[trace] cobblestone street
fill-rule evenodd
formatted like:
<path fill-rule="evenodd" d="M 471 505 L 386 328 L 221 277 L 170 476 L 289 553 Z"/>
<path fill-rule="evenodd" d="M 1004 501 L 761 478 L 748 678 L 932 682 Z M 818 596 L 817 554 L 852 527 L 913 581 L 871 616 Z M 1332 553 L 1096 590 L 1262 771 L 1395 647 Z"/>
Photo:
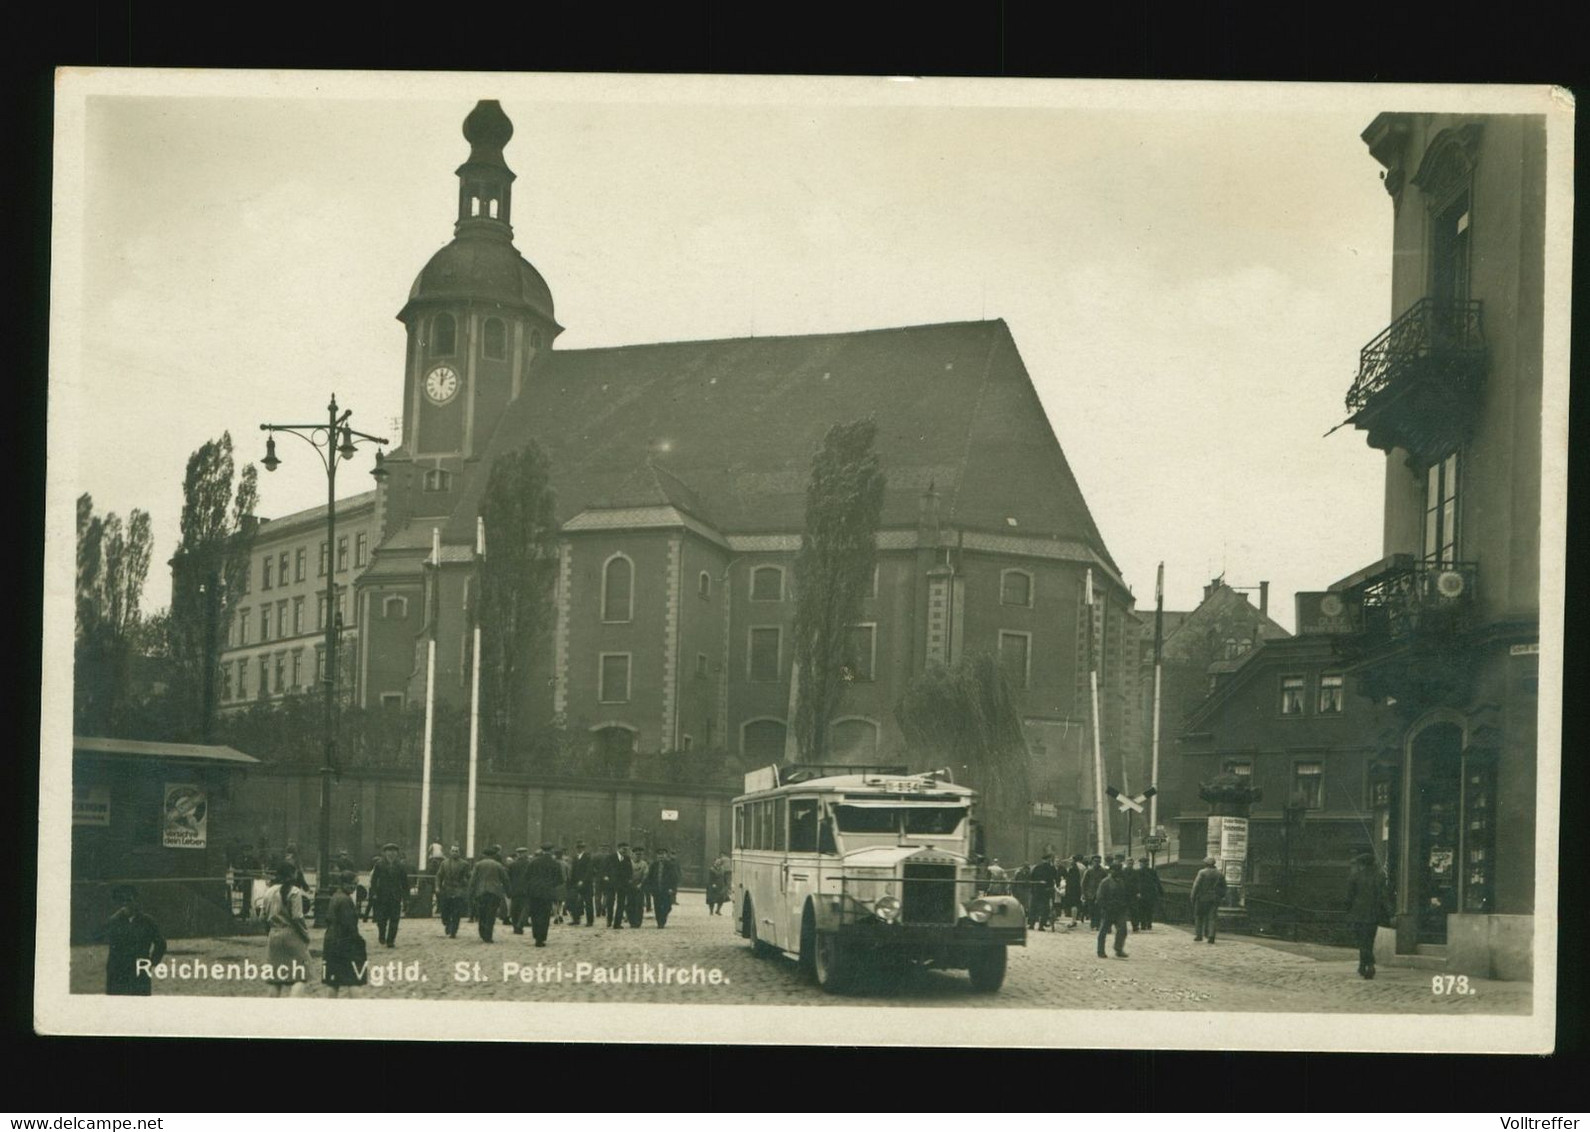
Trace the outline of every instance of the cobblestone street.
<path fill-rule="evenodd" d="M 807 981 L 792 960 L 756 958 L 734 930 L 732 916 L 709 917 L 699 893 L 688 893 L 662 931 L 649 918 L 640 930 L 553 926 L 546 949 L 535 949 L 530 937 L 499 926 L 492 945 L 479 940 L 474 924 L 464 923 L 456 940 L 446 939 L 437 919 L 404 920 L 394 950 L 377 945 L 373 922 L 364 924 L 372 968 L 401 967 L 395 974 L 351 993 L 361 997 L 731 1004 L 815 1004 L 838 1001 L 854 1006 L 961 1005 L 975 1007 L 1141 1010 L 1528 1014 L 1531 1007 L 1531 984 L 1474 980 L 1467 996 L 1434 994 L 1430 971 L 1382 967 L 1373 982 L 1357 978 L 1355 951 L 1223 936 L 1215 946 L 1194 942 L 1187 929 L 1169 924 L 1129 938 L 1127 960 L 1096 958 L 1093 935 L 1086 930 L 1030 933 L 1028 947 L 1011 949 L 1007 981 L 998 995 L 974 994 L 965 973 L 910 969 L 871 976 L 858 992 L 836 1000 Z M 166 965 L 265 963 L 265 936 L 172 940 Z M 266 983 L 222 975 L 156 978 L 155 994 L 264 996 L 270 992 Z M 103 991 L 105 948 L 73 947 L 70 987 L 75 994 Z M 317 963 L 305 996 L 330 997 L 319 980 L 320 931 L 314 931 L 311 946 Z"/>

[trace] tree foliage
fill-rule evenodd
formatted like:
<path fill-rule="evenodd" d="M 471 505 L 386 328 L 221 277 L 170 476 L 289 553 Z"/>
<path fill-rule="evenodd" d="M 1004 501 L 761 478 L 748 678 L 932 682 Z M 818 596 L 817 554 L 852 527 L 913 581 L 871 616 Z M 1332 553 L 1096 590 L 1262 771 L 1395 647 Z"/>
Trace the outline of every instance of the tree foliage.
<path fill-rule="evenodd" d="M 981 652 L 948 666 L 935 663 L 910 681 L 896 710 L 896 720 L 915 758 L 934 766 L 946 766 L 980 792 L 985 820 L 1010 827 L 1024 821 L 1032 799 L 1031 771 L 1022 724 L 1005 675 L 994 656 Z"/>
<path fill-rule="evenodd" d="M 108 734 L 123 721 L 132 677 L 131 667 L 140 642 L 141 598 L 150 562 L 152 540 L 149 516 L 143 510 L 132 509 L 125 524 L 117 514 L 95 515 L 91 496 L 86 493 L 77 498 L 76 537 L 74 728 L 79 734 Z"/>
<path fill-rule="evenodd" d="M 886 480 L 873 447 L 877 430 L 875 422 L 869 419 L 831 427 L 813 459 L 807 491 L 804 530 L 795 563 L 796 607 L 794 629 L 794 658 L 800 674 L 795 718 L 796 738 L 803 760 L 821 762 L 830 744 L 829 726 L 839 708 L 849 676 L 846 667 L 854 624 L 859 620 L 862 599 L 869 590 L 876 561 L 876 534 L 880 524 Z"/>
<path fill-rule="evenodd" d="M 494 461 L 479 512 L 484 521 L 487 551 L 480 573 L 480 595 L 475 611 L 482 624 L 482 716 L 498 750 L 508 750 L 514 738 L 527 724 L 524 699 L 533 650 L 550 620 L 551 595 L 558 568 L 558 525 L 548 463 L 540 448 L 532 442 L 519 450 L 502 455 Z"/>
<path fill-rule="evenodd" d="M 173 561 L 170 636 L 172 662 L 177 674 L 177 694 L 183 698 L 182 712 L 190 737 L 210 735 L 216 708 L 214 675 L 232 602 L 244 592 L 256 525 L 255 512 L 258 497 L 257 472 L 252 464 L 235 472 L 231 436 L 225 432 L 219 439 L 206 442 L 189 457 L 184 480 L 179 544 Z"/>

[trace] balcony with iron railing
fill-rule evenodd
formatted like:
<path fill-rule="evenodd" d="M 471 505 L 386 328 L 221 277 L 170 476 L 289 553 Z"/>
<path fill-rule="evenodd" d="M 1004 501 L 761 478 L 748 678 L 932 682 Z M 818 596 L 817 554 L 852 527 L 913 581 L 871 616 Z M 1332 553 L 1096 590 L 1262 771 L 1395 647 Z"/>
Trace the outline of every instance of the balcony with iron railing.
<path fill-rule="evenodd" d="M 1443 300 L 1427 297 L 1418 301 L 1361 350 L 1358 374 L 1345 399 L 1351 422 L 1368 433 L 1368 443 L 1379 450 L 1405 449 L 1422 465 L 1432 462 L 1461 444 L 1477 408 L 1487 366 L 1487 349 L 1482 326 L 1482 302 Z"/>
<path fill-rule="evenodd" d="M 1387 568 L 1360 582 L 1352 592 L 1361 613 L 1365 644 L 1409 641 L 1416 638 L 1436 642 L 1464 631 L 1472 626 L 1478 580 L 1477 562 L 1416 562 L 1411 555 L 1396 555 Z"/>

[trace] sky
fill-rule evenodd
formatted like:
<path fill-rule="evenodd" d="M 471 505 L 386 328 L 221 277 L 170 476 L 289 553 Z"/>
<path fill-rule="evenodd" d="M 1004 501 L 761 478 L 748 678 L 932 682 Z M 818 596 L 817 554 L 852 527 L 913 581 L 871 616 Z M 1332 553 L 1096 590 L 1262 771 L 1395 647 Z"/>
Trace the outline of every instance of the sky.
<path fill-rule="evenodd" d="M 1249 88 L 1000 81 L 778 80 L 476 76 L 172 75 L 142 84 L 135 73 L 108 82 L 79 105 L 82 146 L 58 152 L 51 415 L 71 428 L 51 435 L 54 473 L 105 511 L 149 510 L 156 543 L 145 608 L 166 605 L 186 457 L 227 429 L 245 460 L 264 454 L 259 422 L 318 419 L 333 391 L 357 428 L 397 440 L 405 338 L 396 316 L 420 267 L 452 237 L 463 118 L 478 98 L 498 98 L 512 121 L 515 244 L 551 284 L 565 349 L 683 339 L 829 332 L 985 318 L 1006 320 L 1105 541 L 1142 609 L 1153 607 L 1155 565 L 1165 562 L 1167 609 L 1192 609 L 1214 575 L 1240 587 L 1270 581 L 1270 614 L 1291 629 L 1294 591 L 1319 589 L 1380 557 L 1382 457 L 1341 422 L 1360 347 L 1390 322 L 1391 201 L 1360 135 L 1391 88 Z M 261 477 L 260 514 L 275 516 L 322 502 L 326 482 L 307 446 L 284 438 L 279 471 Z M 338 494 L 369 489 L 362 454 Z"/>

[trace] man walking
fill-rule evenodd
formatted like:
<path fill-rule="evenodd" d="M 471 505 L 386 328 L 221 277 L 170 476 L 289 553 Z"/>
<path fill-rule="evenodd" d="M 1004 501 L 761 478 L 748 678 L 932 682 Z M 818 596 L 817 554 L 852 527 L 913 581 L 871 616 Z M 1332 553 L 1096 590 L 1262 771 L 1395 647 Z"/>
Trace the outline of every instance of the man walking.
<path fill-rule="evenodd" d="M 1029 877 L 1033 902 L 1027 906 L 1028 927 L 1040 930 L 1052 922 L 1052 904 L 1055 884 L 1059 875 L 1053 861 L 1053 853 L 1045 852 L 1041 860 L 1032 870 Z"/>
<path fill-rule="evenodd" d="M 382 847 L 382 857 L 372 869 L 369 888 L 372 910 L 377 925 L 379 942 L 386 947 L 394 947 L 396 934 L 402 913 L 402 905 L 409 889 L 406 869 L 399 859 L 399 846 L 390 842 Z"/>
<path fill-rule="evenodd" d="M 1191 892 L 1191 901 L 1194 920 L 1195 942 L 1206 940 L 1211 944 L 1215 943 L 1219 906 L 1227 891 L 1227 884 L 1223 875 L 1216 867 L 1215 858 L 1205 857 L 1203 868 L 1196 874 Z"/>
<path fill-rule="evenodd" d="M 500 849 L 493 845 L 485 851 L 485 856 L 474 865 L 469 881 L 469 896 L 475 912 L 479 935 L 484 942 L 492 943 L 497 918 L 505 900 L 508 882 L 507 870 L 498 857 Z"/>
<path fill-rule="evenodd" d="M 587 851 L 583 839 L 575 842 L 574 854 L 570 864 L 567 901 L 571 924 L 579 927 L 583 914 L 585 927 L 594 924 L 593 891 L 593 859 Z"/>
<path fill-rule="evenodd" d="M 1151 931 L 1158 904 L 1163 892 L 1163 887 L 1156 869 L 1151 866 L 1148 858 L 1139 858 L 1137 874 L 1139 882 L 1138 899 L 1134 912 L 1134 931 Z"/>
<path fill-rule="evenodd" d="M 639 928 L 644 920 L 645 904 L 651 881 L 651 867 L 644 848 L 636 847 L 633 851 L 633 869 L 627 898 L 628 922 L 632 928 Z"/>
<path fill-rule="evenodd" d="M 514 934 L 524 934 L 524 926 L 530 915 L 529 896 L 529 873 L 532 855 L 527 847 L 519 847 L 506 867 L 508 877 L 507 888 L 510 910 L 510 920 Z"/>
<path fill-rule="evenodd" d="M 459 845 L 452 845 L 446 858 L 438 868 L 436 876 L 439 913 L 442 919 L 445 933 L 449 938 L 456 938 L 459 924 L 467 909 L 471 868 L 468 862 L 462 859 Z"/>
<path fill-rule="evenodd" d="M 618 853 L 606 843 L 600 845 L 593 859 L 592 873 L 594 885 L 596 915 L 611 922 L 615 892 L 614 885 L 614 877 Z"/>
<path fill-rule="evenodd" d="M 653 870 L 653 886 L 654 914 L 658 928 L 665 928 L 670 911 L 676 901 L 680 877 L 678 864 L 668 849 L 659 849 L 657 861 Z"/>
<path fill-rule="evenodd" d="M 1100 924 L 1097 937 L 1097 954 L 1099 958 L 1106 958 L 1105 946 L 1106 938 L 1112 928 L 1115 932 L 1114 943 L 1114 955 L 1119 958 L 1127 958 L 1124 946 L 1128 931 L 1128 918 L 1130 906 L 1130 893 L 1127 881 L 1119 862 L 1114 862 L 1108 874 L 1100 882 L 1097 893 L 1097 912 Z"/>
<path fill-rule="evenodd" d="M 1359 952 L 1358 974 L 1365 979 L 1373 979 L 1375 975 L 1375 943 L 1378 926 L 1385 910 L 1385 889 L 1383 879 L 1372 854 L 1364 853 L 1357 857 L 1348 881 L 1347 892 L 1348 909 L 1346 918 L 1351 926 Z"/>
<path fill-rule="evenodd" d="M 1107 873 L 1100 855 L 1094 855 L 1082 879 L 1082 893 L 1084 908 L 1084 914 L 1088 916 L 1092 928 L 1097 931 L 1100 921 L 1097 900 L 1097 892 L 1100 884 Z"/>
<path fill-rule="evenodd" d="M 1069 914 L 1073 928 L 1079 923 L 1082 900 L 1083 857 L 1077 853 L 1068 863 L 1063 873 L 1063 878 L 1065 885 L 1065 895 L 1063 911 Z"/>
<path fill-rule="evenodd" d="M 634 870 L 634 863 L 630 857 L 627 843 L 619 843 L 614 856 L 608 864 L 605 876 L 609 891 L 605 903 L 608 910 L 607 918 L 609 930 L 622 930 L 627 913 L 627 897 Z"/>
<path fill-rule="evenodd" d="M 552 855 L 553 845 L 549 842 L 543 842 L 536 856 L 524 858 L 526 903 L 536 948 L 545 946 L 553 907 L 563 883 L 563 870 L 559 861 Z M 517 924 L 519 920 L 517 913 L 515 919 Z"/>

